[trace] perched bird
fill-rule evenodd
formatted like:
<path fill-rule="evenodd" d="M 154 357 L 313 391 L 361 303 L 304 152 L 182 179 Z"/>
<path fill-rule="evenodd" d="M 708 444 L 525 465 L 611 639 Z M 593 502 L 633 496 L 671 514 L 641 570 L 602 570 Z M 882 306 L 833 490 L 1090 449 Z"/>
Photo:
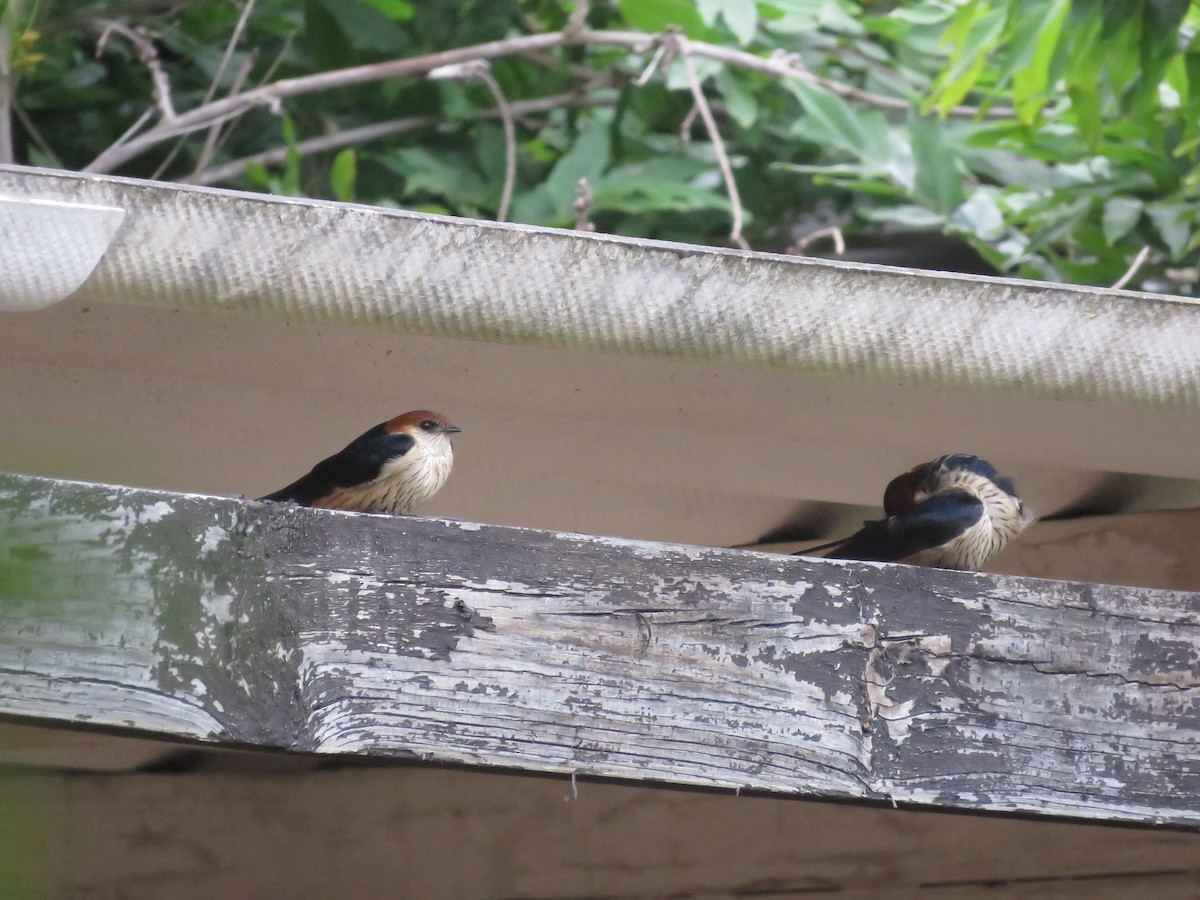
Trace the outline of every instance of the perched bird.
<path fill-rule="evenodd" d="M 896 562 L 951 569 L 978 570 L 1028 525 L 1031 519 L 1018 495 L 1013 480 L 999 475 L 992 465 L 975 455 L 951 454 L 917 466 L 889 482 L 884 495 L 885 519 L 867 522 L 861 530 L 847 538 L 803 551 L 799 555 L 822 555 L 832 558 Z"/>
<path fill-rule="evenodd" d="M 426 410 L 416 410 L 402 414 L 367 431 L 338 452 L 315 465 L 309 473 L 283 489 L 258 499 L 281 502 L 290 501 L 306 506 L 345 510 L 406 515 L 438 491 L 450 475 L 454 452 L 448 435 L 462 431 L 440 414 Z"/>

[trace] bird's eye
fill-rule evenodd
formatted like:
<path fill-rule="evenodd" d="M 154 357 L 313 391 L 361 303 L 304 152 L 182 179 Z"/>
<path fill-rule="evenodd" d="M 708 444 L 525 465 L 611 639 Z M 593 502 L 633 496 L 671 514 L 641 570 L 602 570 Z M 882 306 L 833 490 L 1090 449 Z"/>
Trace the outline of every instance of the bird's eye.
<path fill-rule="evenodd" d="M 419 423 L 419 427 L 423 430 L 428 431 L 432 431 L 438 429 L 438 423 L 432 420 L 424 420 Z"/>

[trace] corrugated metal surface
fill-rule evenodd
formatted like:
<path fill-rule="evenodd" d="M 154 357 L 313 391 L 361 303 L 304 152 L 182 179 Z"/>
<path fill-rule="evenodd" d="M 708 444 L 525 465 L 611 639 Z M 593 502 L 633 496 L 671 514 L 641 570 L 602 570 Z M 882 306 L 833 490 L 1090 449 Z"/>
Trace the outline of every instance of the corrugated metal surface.
<path fill-rule="evenodd" d="M 410 407 L 440 408 L 464 426 L 455 474 L 427 512 L 486 521 L 711 544 L 747 543 L 792 518 L 814 535 L 834 533 L 870 512 L 891 475 L 945 451 L 980 452 L 1014 475 L 1034 508 L 1048 514 L 1103 486 L 1108 510 L 1200 504 L 1200 303 L 1163 297 L 819 262 L 100 177 L 0 167 L 0 195 L 116 206 L 127 214 L 105 258 L 70 301 L 41 312 L 0 316 L 0 469 L 187 490 L 256 494 L 278 487 L 373 423 Z"/>

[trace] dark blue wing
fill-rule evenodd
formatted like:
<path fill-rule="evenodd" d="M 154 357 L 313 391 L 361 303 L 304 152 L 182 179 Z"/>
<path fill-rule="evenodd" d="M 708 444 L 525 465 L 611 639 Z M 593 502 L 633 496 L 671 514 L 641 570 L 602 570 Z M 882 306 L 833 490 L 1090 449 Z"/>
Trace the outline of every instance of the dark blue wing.
<path fill-rule="evenodd" d="M 309 506 L 324 497 L 334 488 L 349 487 L 368 482 L 378 477 L 384 464 L 407 453 L 416 442 L 411 435 L 388 433 L 382 423 L 357 438 L 338 453 L 318 463 L 309 473 L 283 489 L 258 499 L 281 502 L 290 501 Z"/>
<path fill-rule="evenodd" d="M 977 523 L 985 511 L 983 502 L 969 492 L 956 490 L 935 494 L 905 513 L 866 524 L 864 528 L 844 541 L 836 544 L 825 556 L 831 558 L 892 562 L 901 561 L 919 552 L 946 544 Z"/>

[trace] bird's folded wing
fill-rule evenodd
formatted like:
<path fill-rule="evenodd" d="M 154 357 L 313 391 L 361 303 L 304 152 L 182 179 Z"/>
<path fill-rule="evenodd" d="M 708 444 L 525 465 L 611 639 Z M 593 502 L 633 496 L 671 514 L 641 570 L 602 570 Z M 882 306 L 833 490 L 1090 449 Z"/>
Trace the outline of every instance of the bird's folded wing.
<path fill-rule="evenodd" d="M 387 433 L 380 425 L 356 439 L 340 452 L 321 461 L 306 475 L 284 488 L 259 499 L 281 502 L 290 501 L 306 505 L 315 503 L 335 488 L 351 487 L 369 482 L 379 477 L 385 464 L 403 456 L 415 445 L 412 435 Z"/>
<path fill-rule="evenodd" d="M 910 511 L 885 519 L 869 523 L 860 531 L 841 542 L 835 543 L 825 557 L 834 558 L 894 562 L 904 560 L 922 551 L 945 545 L 961 535 L 980 520 L 985 511 L 982 501 L 969 492 L 955 490 L 938 493 L 917 505 Z"/>

